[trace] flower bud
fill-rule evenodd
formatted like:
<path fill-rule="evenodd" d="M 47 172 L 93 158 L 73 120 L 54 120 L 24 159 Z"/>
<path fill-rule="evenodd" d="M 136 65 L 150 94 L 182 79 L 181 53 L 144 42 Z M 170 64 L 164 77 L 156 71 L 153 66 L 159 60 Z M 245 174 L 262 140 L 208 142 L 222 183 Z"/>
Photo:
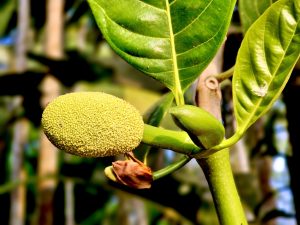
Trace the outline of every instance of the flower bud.
<path fill-rule="evenodd" d="M 225 130 L 223 126 L 220 121 L 219 121 L 212 115 L 210 113 L 199 107 L 189 105 L 180 106 L 172 107 L 169 111 L 178 126 L 188 133 L 195 144 L 206 149 L 208 149 L 220 143 L 224 138 L 225 134 Z"/>

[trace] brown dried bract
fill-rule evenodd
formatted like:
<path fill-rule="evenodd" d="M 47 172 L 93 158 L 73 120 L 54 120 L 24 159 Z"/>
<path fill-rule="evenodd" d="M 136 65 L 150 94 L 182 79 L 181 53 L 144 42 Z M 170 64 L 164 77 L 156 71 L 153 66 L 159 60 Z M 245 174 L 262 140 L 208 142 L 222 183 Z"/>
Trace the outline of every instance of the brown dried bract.
<path fill-rule="evenodd" d="M 153 180 L 152 173 L 151 169 L 137 159 L 136 159 L 132 153 L 126 153 L 126 155 L 129 159 L 124 161 L 120 161 L 120 160 L 112 163 L 113 172 L 115 173 L 118 182 L 133 188 L 140 189 L 150 188 Z"/>

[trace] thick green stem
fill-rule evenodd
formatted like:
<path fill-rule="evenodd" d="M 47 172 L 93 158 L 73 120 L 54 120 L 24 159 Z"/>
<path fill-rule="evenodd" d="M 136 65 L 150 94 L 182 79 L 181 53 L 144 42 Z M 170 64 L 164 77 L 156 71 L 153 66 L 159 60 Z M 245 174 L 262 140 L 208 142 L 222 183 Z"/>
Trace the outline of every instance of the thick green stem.
<path fill-rule="evenodd" d="M 187 133 L 182 131 L 176 131 L 160 128 L 145 124 L 143 137 L 142 142 L 149 145 L 154 146 L 159 148 L 170 149 L 176 152 L 191 155 L 198 153 L 201 149 L 196 145 L 192 141 Z"/>
<path fill-rule="evenodd" d="M 228 149 L 224 149 L 211 155 L 207 158 L 196 159 L 203 170 L 210 187 L 218 217 L 221 225 L 248 225 L 245 215 L 235 184 L 231 168 Z"/>

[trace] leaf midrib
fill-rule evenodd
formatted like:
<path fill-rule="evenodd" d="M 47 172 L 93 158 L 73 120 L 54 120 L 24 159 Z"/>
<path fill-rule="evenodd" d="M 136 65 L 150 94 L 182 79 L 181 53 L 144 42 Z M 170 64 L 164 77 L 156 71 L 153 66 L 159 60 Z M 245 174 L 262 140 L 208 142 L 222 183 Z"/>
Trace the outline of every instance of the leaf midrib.
<path fill-rule="evenodd" d="M 181 84 L 180 81 L 178 68 L 177 59 L 177 55 L 175 45 L 174 35 L 173 31 L 172 22 L 171 18 L 170 5 L 168 0 L 165 0 L 166 4 L 166 14 L 167 14 L 170 39 L 171 52 L 171 56 L 173 64 L 174 85 L 175 89 L 174 91 L 174 95 L 176 102 L 177 105 L 184 105 L 184 101 L 183 97 Z"/>

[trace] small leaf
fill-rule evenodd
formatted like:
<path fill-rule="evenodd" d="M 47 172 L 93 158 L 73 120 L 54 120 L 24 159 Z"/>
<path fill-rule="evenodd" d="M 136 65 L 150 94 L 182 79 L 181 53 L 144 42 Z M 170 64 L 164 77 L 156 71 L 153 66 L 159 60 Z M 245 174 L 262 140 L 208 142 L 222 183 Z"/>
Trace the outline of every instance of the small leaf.
<path fill-rule="evenodd" d="M 251 26 L 246 34 L 239 51 L 233 77 L 233 96 L 235 116 L 237 121 L 237 131 L 238 135 L 242 135 L 245 131 L 251 125 L 269 109 L 281 93 L 287 82 L 294 67 L 300 56 L 300 0 L 279 0 L 266 10 L 266 12 Z"/>
<path fill-rule="evenodd" d="M 136 68 L 158 80 L 168 87 L 173 93 L 178 104 L 183 104 L 183 91 L 191 84 L 206 67 L 212 59 L 223 41 L 228 29 L 236 0 L 207 0 L 203 1 L 193 0 L 167 0 L 163 1 L 153 0 L 88 0 L 90 6 L 95 17 L 97 23 L 107 41 L 118 54 Z"/>
<path fill-rule="evenodd" d="M 143 117 L 144 118 L 144 122 L 150 125 L 155 126 L 159 126 L 166 113 L 172 104 L 174 99 L 173 95 L 171 93 L 167 93 L 169 94 L 164 95 L 161 99 L 150 108 Z"/>
<path fill-rule="evenodd" d="M 162 96 L 160 100 L 155 103 L 144 115 L 143 118 L 145 123 L 154 126 L 159 126 L 164 118 L 168 110 L 172 104 L 174 100 L 174 98 L 171 92 L 170 92 Z M 138 149 L 135 151 L 139 153 L 144 153 L 144 163 L 147 163 L 147 158 L 152 146 L 143 144 L 139 144 Z"/>
<path fill-rule="evenodd" d="M 242 26 L 244 33 L 246 33 L 246 32 L 253 23 L 263 14 L 266 9 L 272 5 L 272 3 L 276 2 L 278 0 L 239 0 L 239 15 L 241 20 Z"/>

